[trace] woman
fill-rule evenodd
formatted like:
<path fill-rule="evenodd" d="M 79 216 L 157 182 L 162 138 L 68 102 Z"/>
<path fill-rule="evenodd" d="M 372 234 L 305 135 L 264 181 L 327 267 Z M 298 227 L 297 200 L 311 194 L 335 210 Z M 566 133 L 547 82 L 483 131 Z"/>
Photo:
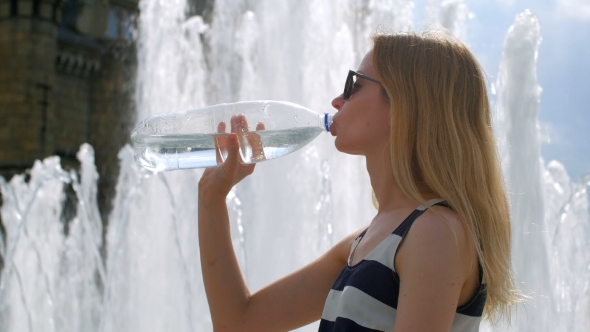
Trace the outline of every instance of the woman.
<path fill-rule="evenodd" d="M 508 316 L 511 305 L 518 300 L 511 271 L 509 210 L 492 132 L 490 112 L 482 71 L 468 49 L 454 38 L 438 32 L 422 33 L 378 33 L 373 36 L 374 47 L 364 58 L 356 72 L 350 71 L 343 94 L 332 100 L 332 106 L 337 109 L 331 129 L 337 149 L 341 152 L 365 156 L 378 211 L 368 227 L 346 237 L 317 260 L 251 295 L 241 275 L 231 242 L 225 197 L 232 187 L 254 170 L 254 165 L 240 164 L 236 134 L 230 136 L 229 157 L 220 167 L 206 170 L 199 184 L 199 236 L 203 276 L 215 331 L 281 331 L 294 329 L 322 318 L 319 331 L 477 331 L 482 315 L 491 321 Z M 235 130 L 246 119 L 234 118 L 232 124 Z"/>

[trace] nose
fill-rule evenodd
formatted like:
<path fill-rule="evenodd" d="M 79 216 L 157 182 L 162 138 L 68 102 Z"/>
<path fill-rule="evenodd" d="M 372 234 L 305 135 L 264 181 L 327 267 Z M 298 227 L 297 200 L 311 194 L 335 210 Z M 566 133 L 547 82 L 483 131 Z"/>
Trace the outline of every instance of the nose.
<path fill-rule="evenodd" d="M 331 104 L 338 112 L 341 109 L 344 102 L 344 99 L 342 94 L 340 94 L 340 95 L 333 99 L 331 103 Z"/>

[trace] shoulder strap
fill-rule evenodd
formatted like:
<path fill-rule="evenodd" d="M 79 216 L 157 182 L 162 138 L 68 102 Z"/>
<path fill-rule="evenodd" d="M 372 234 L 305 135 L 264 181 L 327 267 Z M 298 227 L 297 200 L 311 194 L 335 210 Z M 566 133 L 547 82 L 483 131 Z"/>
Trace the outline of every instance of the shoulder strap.
<path fill-rule="evenodd" d="M 416 219 L 428 209 L 428 207 L 423 205 L 421 205 L 413 211 L 398 227 L 392 234 L 400 235 L 403 239 L 407 233 Z M 439 205 L 448 206 L 441 198 L 435 198 L 437 199 L 432 199 L 427 202 L 428 206 Z"/>

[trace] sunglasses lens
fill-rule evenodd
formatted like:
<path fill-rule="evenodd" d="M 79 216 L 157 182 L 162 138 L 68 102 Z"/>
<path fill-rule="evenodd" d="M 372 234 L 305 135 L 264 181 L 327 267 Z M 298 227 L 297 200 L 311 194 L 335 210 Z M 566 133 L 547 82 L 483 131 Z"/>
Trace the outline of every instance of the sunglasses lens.
<path fill-rule="evenodd" d="M 345 86 L 343 94 L 343 98 L 346 100 L 348 100 L 351 96 L 353 92 L 354 80 L 354 74 L 353 72 L 349 72 L 345 84 Z"/>

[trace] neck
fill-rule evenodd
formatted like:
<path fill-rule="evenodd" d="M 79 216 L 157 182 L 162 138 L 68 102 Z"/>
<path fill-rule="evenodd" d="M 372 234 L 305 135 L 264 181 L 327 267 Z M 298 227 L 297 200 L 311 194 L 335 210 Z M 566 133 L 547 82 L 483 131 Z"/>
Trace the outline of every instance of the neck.
<path fill-rule="evenodd" d="M 405 195 L 395 182 L 391 170 L 390 162 L 386 156 L 388 154 L 385 153 L 374 156 L 366 156 L 366 165 L 373 190 L 379 204 L 378 214 L 393 210 L 411 208 L 415 208 L 419 203 Z"/>

